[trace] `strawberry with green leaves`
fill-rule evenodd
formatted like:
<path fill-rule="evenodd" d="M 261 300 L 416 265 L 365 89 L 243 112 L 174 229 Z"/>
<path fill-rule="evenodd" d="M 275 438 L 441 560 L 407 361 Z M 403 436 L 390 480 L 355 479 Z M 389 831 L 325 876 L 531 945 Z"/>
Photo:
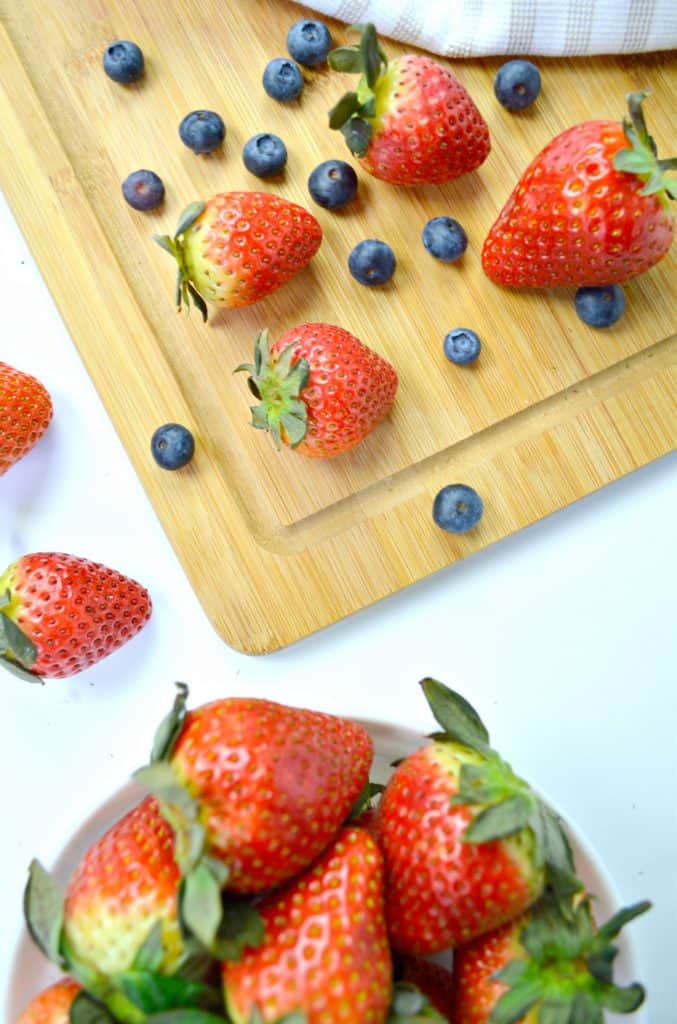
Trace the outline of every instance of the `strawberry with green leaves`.
<path fill-rule="evenodd" d="M 70 878 L 65 893 L 36 860 L 31 863 L 24 901 L 27 926 L 34 941 L 47 957 L 75 978 L 85 989 L 78 1001 L 99 1005 L 97 1021 L 107 1022 L 104 1010 L 124 1024 L 138 1024 L 154 1011 L 187 1007 L 214 1011 L 223 1006 L 219 991 L 204 984 L 202 977 L 208 965 L 208 955 L 181 917 L 180 873 L 174 855 L 174 835 L 152 797 L 146 797 L 89 847 Z M 228 918 L 232 941 L 222 943 L 224 955 L 239 956 L 245 944 L 255 945 L 263 937 L 257 917 L 254 929 L 246 927 L 251 922 L 240 915 Z"/>
<path fill-rule="evenodd" d="M 176 297 L 177 308 L 194 304 L 206 321 L 208 302 L 230 309 L 251 305 L 273 292 L 304 268 L 319 249 L 322 239 L 322 230 L 316 218 L 301 206 L 271 193 L 234 191 L 216 194 L 206 202 L 193 202 L 182 212 L 174 237 L 154 235 L 156 242 L 174 257 L 178 266 Z"/>
<path fill-rule="evenodd" d="M 367 784 L 373 750 L 371 738 L 361 725 L 329 714 L 290 707 L 264 699 L 229 697 L 186 711 L 187 688 L 182 683 L 173 709 L 158 729 L 150 765 L 136 772 L 134 777 L 158 797 L 162 812 L 173 827 L 176 837 L 176 855 L 182 874 L 181 918 L 206 947 L 218 952 L 224 912 L 231 916 L 231 931 L 248 908 L 235 901 L 234 894 L 256 894 L 281 884 L 308 866 L 330 843 Z M 224 911 L 221 892 L 225 889 L 229 895 Z"/>
<path fill-rule="evenodd" d="M 557 818 L 489 745 L 489 734 L 476 712 L 466 700 L 433 679 L 424 679 L 421 684 L 434 716 L 444 731 L 433 734 L 433 743 L 416 751 L 399 763 L 387 784 L 377 810 L 375 831 L 386 862 L 388 922 L 392 946 L 402 953 L 429 954 L 461 945 L 518 915 L 540 896 L 548 879 L 564 897 L 581 886 L 574 873 L 570 847 Z"/>
<path fill-rule="evenodd" d="M 343 328 L 323 323 L 306 323 L 288 330 L 270 345 L 267 331 L 260 332 L 256 342 L 253 363 L 240 365 L 236 370 L 249 372 L 248 386 L 259 402 L 252 409 L 252 426 L 270 432 L 277 447 L 283 443 L 303 455 L 314 458 L 331 458 L 350 450 L 371 433 L 386 416 L 394 400 L 398 385 L 397 373 L 389 362 Z"/>
<path fill-rule="evenodd" d="M 0 476 L 27 454 L 41 438 L 49 426 L 53 415 L 53 408 L 51 398 L 44 386 L 35 377 L 13 368 L 4 362 L 0 362 Z"/>
<path fill-rule="evenodd" d="M 87 559 L 63 553 L 41 552 L 26 555 L 9 565 L 0 578 L 0 664 L 17 674 L 34 681 L 42 677 L 63 678 L 82 672 L 119 648 L 137 634 L 149 619 L 152 605 L 147 590 L 137 582 L 112 569 Z"/>
<path fill-rule="evenodd" d="M 361 166 L 375 177 L 396 185 L 442 184 L 479 167 L 490 153 L 490 139 L 487 124 L 466 90 L 455 76 L 438 62 L 423 54 L 408 54 L 389 62 L 377 39 L 373 24 L 351 26 L 362 32 L 359 45 L 338 48 L 329 55 L 329 65 L 337 71 L 362 74 L 356 91 L 345 94 L 330 112 L 329 125 L 343 133 L 349 148 L 360 160 Z"/>
<path fill-rule="evenodd" d="M 602 1024 L 605 1009 L 617 1014 L 633 1013 L 644 1001 L 644 989 L 638 982 L 622 988 L 613 982 L 613 966 L 618 950 L 614 942 L 624 925 L 648 909 L 650 904 L 643 902 L 621 910 L 598 929 L 595 925 L 588 896 L 574 900 L 569 913 L 563 913 L 558 901 L 548 893 L 529 912 L 456 951 L 454 957 L 453 1022 L 459 1024 Z"/>
<path fill-rule="evenodd" d="M 669 209 L 669 200 L 677 197 L 677 179 L 668 177 L 668 171 L 677 169 L 677 159 L 658 160 L 656 146 L 647 129 L 641 107 L 646 94 L 639 92 L 628 96 L 630 118 L 620 123 L 604 120 L 589 121 L 567 129 L 551 141 L 526 169 L 490 230 L 483 246 L 482 263 L 486 275 L 498 285 L 522 287 L 583 286 L 612 285 L 646 272 L 666 256 L 674 237 L 675 221 Z"/>
<path fill-rule="evenodd" d="M 17 1024 L 70 1024 L 70 1009 L 81 988 L 75 981 L 69 978 L 64 978 L 45 989 L 32 999 L 18 1019 Z"/>
<path fill-rule="evenodd" d="M 308 1024 L 385 1024 L 392 993 L 392 968 L 385 923 L 382 859 L 375 841 L 363 830 L 352 826 L 344 828 L 315 864 L 280 891 L 269 896 L 258 906 L 265 925 L 265 940 L 256 950 L 246 951 L 241 961 L 224 965 L 223 978 L 227 1009 L 236 1024 L 248 1024 L 253 1007 L 257 1007 L 265 1024 L 272 1024 L 283 1014 L 303 1010 Z"/>

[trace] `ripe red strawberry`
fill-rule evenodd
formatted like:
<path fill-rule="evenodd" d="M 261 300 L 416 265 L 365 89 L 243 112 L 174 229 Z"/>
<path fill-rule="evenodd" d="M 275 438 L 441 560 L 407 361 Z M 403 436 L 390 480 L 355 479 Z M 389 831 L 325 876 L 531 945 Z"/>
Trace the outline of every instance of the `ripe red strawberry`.
<path fill-rule="evenodd" d="M 251 305 L 274 291 L 305 267 L 318 250 L 322 240 L 322 230 L 316 218 L 302 207 L 279 196 L 263 192 L 239 192 L 218 193 L 207 201 L 190 204 L 181 215 L 174 237 L 155 235 L 155 240 L 176 259 L 178 266 L 176 299 L 178 308 L 192 302 L 207 320 L 207 302 L 230 308 Z"/>
<path fill-rule="evenodd" d="M 261 332 L 257 338 L 253 364 L 244 364 L 236 368 L 250 373 L 249 388 L 261 403 L 252 408 L 252 426 L 270 431 L 278 449 L 281 442 L 309 457 L 326 458 L 337 456 L 357 445 L 383 420 L 392 405 L 398 385 L 397 373 L 390 363 L 341 327 L 320 323 L 307 323 L 286 331 L 269 349 L 268 331 Z"/>
<path fill-rule="evenodd" d="M 372 23 L 362 27 L 362 39 L 360 45 L 338 48 L 329 55 L 329 63 L 334 70 L 363 73 L 356 92 L 346 93 L 330 113 L 329 127 L 341 130 L 351 151 L 358 156 L 363 167 L 374 176 L 395 185 L 440 184 L 480 167 L 490 152 L 490 139 L 487 125 L 465 88 L 449 70 L 427 56 L 409 53 L 389 63 L 379 44 Z"/>
<path fill-rule="evenodd" d="M 148 593 L 140 584 L 105 566 L 73 555 L 57 553 L 35 553 L 23 556 L 9 566 L 0 577 L 0 663 L 21 674 L 37 677 L 63 678 L 83 671 L 120 647 L 138 633 L 151 615 L 151 602 Z"/>
<path fill-rule="evenodd" d="M 500 285 L 545 287 L 608 285 L 624 281 L 648 270 L 668 253 L 676 226 L 668 208 L 668 197 L 677 197 L 677 181 L 666 178 L 666 170 L 677 168 L 677 160 L 657 160 L 655 144 L 647 131 L 641 108 L 644 92 L 628 96 L 631 119 L 620 123 L 598 120 L 575 125 L 554 138 L 527 168 L 488 234 L 482 252 L 482 267 L 491 280 Z"/>
<path fill-rule="evenodd" d="M 47 429 L 52 419 L 53 411 L 51 399 L 46 389 L 36 378 L 13 368 L 0 361 L 0 476 L 32 449 Z"/>
<path fill-rule="evenodd" d="M 206 947 L 212 947 L 219 921 L 216 913 L 210 928 L 199 917 L 206 889 L 217 904 L 219 889 L 225 888 L 232 893 L 258 893 L 284 882 L 308 866 L 332 840 L 367 783 L 373 748 L 371 739 L 363 726 L 328 714 L 285 706 L 265 699 L 227 698 L 185 712 L 187 688 L 182 684 L 173 710 L 158 730 L 151 764 L 134 775 L 158 796 L 163 813 L 174 827 L 177 837 L 177 857 L 184 874 L 182 915 Z"/>
<path fill-rule="evenodd" d="M 254 1006 L 258 1007 L 263 1024 L 272 1024 L 285 1013 L 305 1011 L 307 1024 L 385 1024 L 392 991 L 391 961 L 384 918 L 382 858 L 374 841 L 363 829 L 347 826 L 313 866 L 281 891 L 270 895 L 258 906 L 265 924 L 265 938 L 258 950 L 246 951 L 241 961 L 224 965 L 223 977 L 227 1008 L 235 1024 L 248 1024 Z"/>
<path fill-rule="evenodd" d="M 64 978 L 45 989 L 32 999 L 18 1020 L 16 1024 L 69 1024 L 69 1014 L 70 1008 L 77 994 L 81 991 L 81 987 L 72 979 Z"/>
<path fill-rule="evenodd" d="M 399 968 L 398 975 L 402 981 L 412 984 L 426 997 L 429 1002 L 448 1024 L 456 1024 L 456 1020 L 453 1014 L 453 976 L 451 971 L 435 962 L 408 955 L 404 955 L 399 958 Z"/>
<path fill-rule="evenodd" d="M 543 1021 L 574 1021 L 578 1024 L 601 1024 L 604 1007 L 616 1013 L 631 1013 L 643 1003 L 645 989 L 636 983 L 622 989 L 613 982 L 613 961 L 618 949 L 611 943 L 625 924 L 649 908 L 649 903 L 640 903 L 620 911 L 599 929 L 594 925 L 588 897 L 576 902 L 565 916 L 551 896 L 546 896 L 527 913 L 456 951 L 454 955 L 454 984 L 452 1010 L 454 1024 L 539 1024 Z"/>
<path fill-rule="evenodd" d="M 577 889 L 580 884 L 574 874 L 569 846 L 556 818 L 489 745 L 488 734 L 474 709 L 463 698 L 428 678 L 421 683 L 434 715 L 445 731 L 434 735 L 435 742 L 404 759 L 391 776 L 377 810 L 376 835 L 385 857 L 387 881 L 387 914 L 393 948 L 405 953 L 428 954 L 465 943 L 516 916 L 537 899 L 548 876 L 563 894 Z"/>

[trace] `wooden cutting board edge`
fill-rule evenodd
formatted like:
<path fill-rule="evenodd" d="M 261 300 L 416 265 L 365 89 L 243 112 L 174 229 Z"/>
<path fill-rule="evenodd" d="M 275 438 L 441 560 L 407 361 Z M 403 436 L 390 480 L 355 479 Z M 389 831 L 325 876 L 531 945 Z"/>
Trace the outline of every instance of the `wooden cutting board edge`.
<path fill-rule="evenodd" d="M 674 449 L 677 444 L 677 335 L 487 430 L 300 523 L 265 537 L 255 537 L 247 513 L 223 484 L 218 455 L 206 442 L 192 465 L 178 474 L 160 473 L 148 455 L 148 440 L 162 410 L 191 424 L 191 406 L 162 357 L 162 353 L 5 30 L 0 25 L 0 117 L 12 146 L 0 164 L 0 184 L 90 375 L 208 618 L 226 643 L 245 654 L 272 652 L 387 596 L 508 535 Z M 486 514 L 477 530 L 462 536 L 446 535 L 431 524 L 430 509 L 435 490 L 453 478 L 474 484 L 485 499 Z M 130 362 L 137 379 L 119 384 L 109 353 L 143 335 L 139 358 Z M 213 537 L 214 550 L 206 555 L 215 513 L 224 538 Z M 175 517 L 177 507 L 191 510 L 189 515 Z"/>

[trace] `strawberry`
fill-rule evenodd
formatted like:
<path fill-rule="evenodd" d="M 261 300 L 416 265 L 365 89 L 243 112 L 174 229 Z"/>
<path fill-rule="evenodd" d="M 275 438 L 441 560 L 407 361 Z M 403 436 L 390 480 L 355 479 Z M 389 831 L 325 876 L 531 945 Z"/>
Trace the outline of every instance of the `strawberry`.
<path fill-rule="evenodd" d="M 260 403 L 251 409 L 253 427 L 270 431 L 277 447 L 282 442 L 304 455 L 315 458 L 327 458 L 339 455 L 361 442 L 384 418 L 392 405 L 398 385 L 397 374 L 391 364 L 344 329 L 324 323 L 306 323 L 287 331 L 269 347 L 268 331 L 262 331 L 257 337 L 253 364 L 243 364 L 236 370 L 249 372 L 248 386 Z"/>
<path fill-rule="evenodd" d="M 374 841 L 363 829 L 346 827 L 312 867 L 281 890 L 269 896 L 258 906 L 265 924 L 265 938 L 258 950 L 246 951 L 241 961 L 224 965 L 223 977 L 227 1008 L 235 1024 L 248 1024 L 252 1011 L 258 1006 L 263 1024 L 271 1024 L 286 1012 L 305 1011 L 307 1024 L 385 1024 L 391 997 L 391 961 L 385 925 L 382 858 Z"/>
<path fill-rule="evenodd" d="M 50 396 L 42 384 L 34 377 L 15 369 L 0 361 L 0 476 L 29 452 L 46 431 L 52 419 L 53 409 Z"/>
<path fill-rule="evenodd" d="M 23 556 L 9 566 L 0 577 L 0 662 L 13 671 L 33 679 L 42 677 L 63 678 L 83 671 L 120 647 L 139 632 L 151 615 L 151 602 L 147 591 L 140 584 L 105 566 L 73 555 L 57 553 L 36 553 Z"/>
<path fill-rule="evenodd" d="M 488 733 L 476 712 L 461 696 L 428 678 L 421 685 L 435 717 L 445 731 L 433 735 L 434 742 L 401 761 L 389 780 L 377 810 L 376 835 L 385 857 L 387 881 L 387 911 L 391 942 L 402 953 L 429 954 L 464 943 L 516 916 L 537 899 L 549 877 L 563 895 L 575 890 L 581 885 L 574 875 L 570 849 L 557 819 L 489 745 Z"/>
<path fill-rule="evenodd" d="M 264 699 L 227 697 L 186 712 L 187 688 L 181 683 L 173 710 L 159 728 L 150 765 L 136 772 L 134 777 L 158 796 L 161 808 L 177 834 L 177 858 L 184 874 L 182 917 L 206 946 L 213 949 L 219 923 L 218 904 L 219 890 L 225 887 L 231 893 L 257 893 L 282 883 L 309 865 L 331 841 L 368 782 L 373 749 L 370 737 L 361 725 L 324 713 L 289 707 Z M 207 892 L 216 910 L 209 928 L 201 918 Z"/>
<path fill-rule="evenodd" d="M 154 235 L 155 241 L 176 259 L 178 266 L 176 298 L 178 309 L 192 302 L 207 320 L 207 301 L 230 309 L 251 305 L 274 291 L 305 267 L 318 250 L 322 240 L 322 230 L 316 218 L 302 207 L 279 196 L 263 192 L 236 192 L 218 193 L 206 202 L 191 203 L 182 213 L 174 237 Z"/>
<path fill-rule="evenodd" d="M 453 991 L 453 976 L 451 971 L 436 962 L 409 955 L 404 955 L 399 958 L 399 967 L 398 974 L 401 980 L 415 986 L 448 1024 L 455 1024 L 452 1001 Z"/>
<path fill-rule="evenodd" d="M 633 93 L 628 97 L 630 117 L 621 123 L 598 120 L 575 125 L 555 137 L 526 169 L 489 232 L 482 249 L 482 267 L 490 279 L 499 285 L 544 287 L 612 285 L 646 272 L 667 254 L 674 236 L 675 222 L 668 209 L 668 197 L 677 197 L 677 182 L 667 179 L 666 170 L 677 168 L 677 160 L 657 160 L 655 143 L 648 133 L 641 108 L 645 93 Z"/>
<path fill-rule="evenodd" d="M 613 983 L 613 961 L 618 951 L 612 942 L 625 924 L 648 909 L 651 904 L 643 902 L 620 911 L 599 929 L 594 925 L 588 896 L 577 900 L 565 915 L 551 895 L 547 895 L 527 913 L 457 950 L 454 955 L 453 1021 L 457 1024 L 543 1024 L 547 1021 L 575 1022 L 579 1024 L 601 1024 L 604 1008 L 623 1014 L 634 1012 L 644 1000 L 644 988 L 637 982 L 623 989 Z"/>
<path fill-rule="evenodd" d="M 379 44 L 372 24 L 363 25 L 360 45 L 337 48 L 329 56 L 329 65 L 337 71 L 362 73 L 356 92 L 346 93 L 329 113 L 329 127 L 341 130 L 351 151 L 360 158 L 361 165 L 374 176 L 395 185 L 441 184 L 479 167 L 490 153 L 489 128 L 467 91 L 450 71 L 429 57 L 418 54 L 408 54 L 389 62 Z"/>
<path fill-rule="evenodd" d="M 81 988 L 73 979 L 65 978 L 45 989 L 32 999 L 18 1020 L 16 1024 L 69 1024 L 70 1018 L 69 1014 L 70 1008 Z"/>

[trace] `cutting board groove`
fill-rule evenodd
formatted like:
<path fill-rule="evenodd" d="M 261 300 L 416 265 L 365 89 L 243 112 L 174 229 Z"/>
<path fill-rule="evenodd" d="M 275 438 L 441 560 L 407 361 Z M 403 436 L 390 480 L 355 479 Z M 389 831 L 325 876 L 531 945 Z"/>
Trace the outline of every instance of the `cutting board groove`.
<path fill-rule="evenodd" d="M 281 647 L 499 539 L 674 448 L 676 431 L 675 255 L 627 287 L 627 315 L 613 331 L 593 331 L 576 320 L 570 290 L 507 292 L 488 283 L 478 263 L 482 239 L 521 169 L 554 133 L 581 119 L 621 116 L 624 95 L 633 88 L 650 87 L 647 112 L 661 149 L 669 149 L 675 61 L 670 55 L 542 62 L 545 87 L 535 109 L 515 118 L 492 98 L 493 74 L 500 61 L 471 61 L 454 65 L 491 125 L 493 152 L 482 169 L 442 188 L 394 189 L 361 172 L 358 201 L 337 215 L 313 207 L 306 190 L 307 173 L 323 158 L 348 156 L 341 138 L 326 128 L 326 111 L 349 82 L 324 70 L 310 71 L 300 104 L 278 105 L 263 94 L 259 77 L 267 59 L 283 53 L 286 30 L 303 8 L 274 0 L 208 0 L 198 5 L 172 0 L 159 9 L 133 0 L 0 0 L 0 111 L 6 139 L 0 181 L 99 392 L 206 612 L 226 642 L 256 654 Z M 250 428 L 246 387 L 231 371 L 249 355 L 256 332 L 266 325 L 276 334 L 307 319 L 340 323 L 392 360 L 401 376 L 398 398 L 388 420 L 356 451 L 332 462 L 312 462 L 287 451 L 277 454 L 264 436 Z M 176 315 L 171 302 L 173 275 L 168 259 L 151 241 L 153 231 L 170 231 L 187 201 L 231 188 L 265 188 L 313 208 L 324 229 L 324 245 L 310 267 L 280 291 L 249 310 L 217 311 L 209 324 Z M 438 487 L 462 479 L 481 491 L 487 512 L 477 530 L 464 536 L 445 535 L 431 522 L 430 505 Z M 366 236 L 386 238 L 398 254 L 394 282 L 382 289 L 363 289 L 350 279 L 345 263 L 352 244 Z M 195 462 L 178 474 L 163 473 L 149 459 L 148 438 L 159 422 L 180 419 L 197 434 Z M 264 185 L 245 171 L 239 154 L 245 139 L 258 130 L 276 130 L 286 141 L 291 158 L 284 178 Z M 180 144 L 176 130 L 182 115 L 198 106 L 218 109 L 229 127 L 223 153 L 198 159 Z M 419 236 L 426 219 L 442 212 L 459 217 L 470 235 L 470 250 L 458 265 L 441 265 L 424 253 Z M 107 80 L 99 64 L 105 43 L 119 36 L 138 40 L 147 57 L 147 75 L 139 85 L 123 89 Z M 129 209 L 120 197 L 120 180 L 140 165 L 158 170 L 167 185 L 167 200 L 160 212 L 144 216 Z M 484 341 L 477 367 L 461 370 L 444 361 L 440 343 L 448 328 L 473 325 Z M 332 25 L 337 42 L 347 38 L 343 26 Z M 384 41 L 393 56 L 403 48 Z"/>

